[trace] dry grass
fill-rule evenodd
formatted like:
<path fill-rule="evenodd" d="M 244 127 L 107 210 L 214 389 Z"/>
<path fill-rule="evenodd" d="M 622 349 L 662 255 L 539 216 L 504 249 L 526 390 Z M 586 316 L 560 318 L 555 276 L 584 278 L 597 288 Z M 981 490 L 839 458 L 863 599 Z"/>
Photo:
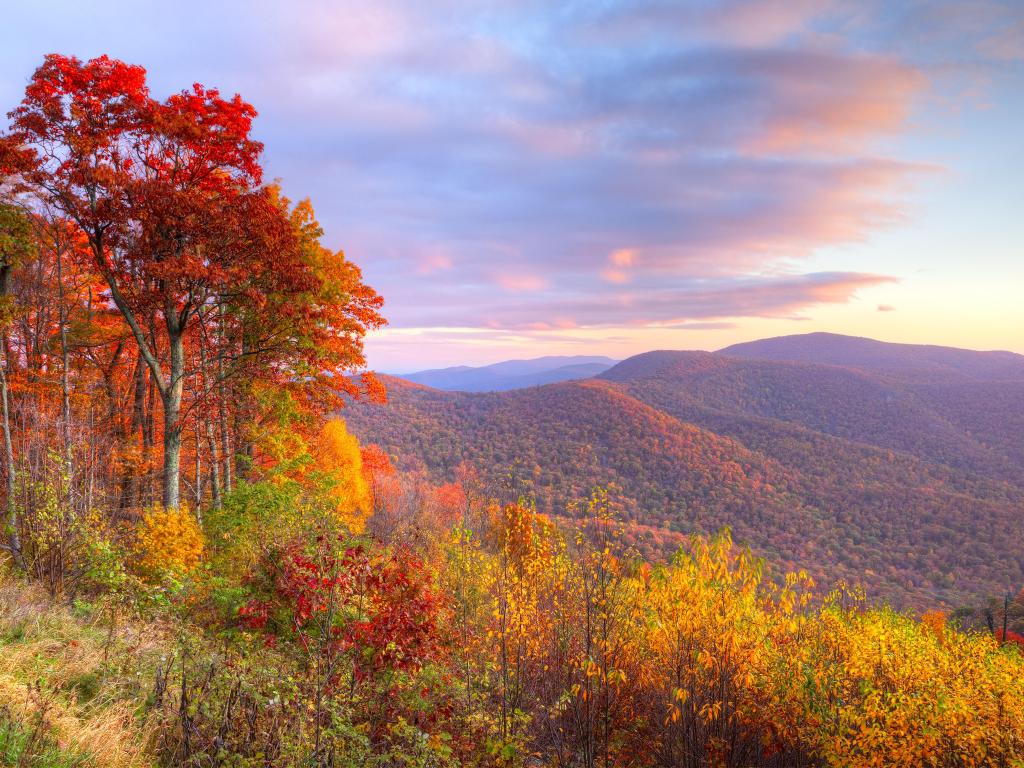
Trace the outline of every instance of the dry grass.
<path fill-rule="evenodd" d="M 148 747 L 150 729 L 137 715 L 152 679 L 149 675 L 166 639 L 159 627 L 140 627 L 125 623 L 111 626 L 110 619 L 95 615 L 75 616 L 67 606 L 55 604 L 38 588 L 8 580 L 0 582 L 0 706 L 25 723 L 37 722 L 41 713 L 48 732 L 61 747 L 90 755 L 90 764 L 107 768 L 134 768 L 153 764 Z"/>

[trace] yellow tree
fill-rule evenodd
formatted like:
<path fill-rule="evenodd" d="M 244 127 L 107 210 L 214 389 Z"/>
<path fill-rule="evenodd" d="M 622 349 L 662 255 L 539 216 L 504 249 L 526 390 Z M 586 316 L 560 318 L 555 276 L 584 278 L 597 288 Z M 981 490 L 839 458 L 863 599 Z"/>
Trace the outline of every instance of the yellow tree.
<path fill-rule="evenodd" d="M 352 533 L 357 534 L 363 531 L 373 505 L 370 487 L 363 469 L 361 450 L 358 440 L 348 432 L 344 422 L 340 419 L 332 419 L 323 426 L 311 447 L 314 469 L 311 475 L 317 487 L 317 491 L 336 520 L 344 525 Z"/>
<path fill-rule="evenodd" d="M 638 648 L 638 629 L 644 597 L 644 581 L 635 567 L 635 556 L 622 545 L 622 525 L 616 518 L 606 489 L 596 489 L 583 510 L 584 520 L 576 532 L 574 557 L 566 572 L 566 604 L 570 607 L 562 618 L 563 646 L 570 650 L 561 661 L 566 673 L 566 688 L 571 695 L 567 700 L 561 729 L 572 734 L 573 744 L 586 768 L 600 765 L 606 768 L 616 763 L 623 741 L 619 737 L 622 723 L 629 719 L 626 685 Z"/>
<path fill-rule="evenodd" d="M 979 767 L 1020 765 L 1024 755 L 1024 660 L 1017 649 L 1000 645 L 994 637 L 939 626 L 934 616 L 926 616 L 923 623 L 888 609 L 865 610 L 861 606 L 845 607 L 831 600 L 813 621 L 803 643 L 801 667 L 792 677 L 807 681 L 797 688 L 801 698 L 793 701 L 797 735 L 825 765 Z"/>
<path fill-rule="evenodd" d="M 656 569 L 651 578 L 648 602 L 648 633 L 644 643 L 649 652 L 645 683 L 657 703 L 655 711 L 662 721 L 651 723 L 659 764 L 687 766 L 718 765 L 739 766 L 758 765 L 765 751 L 779 748 L 768 677 L 782 646 L 777 635 L 798 632 L 800 622 L 794 615 L 795 602 L 801 601 L 799 586 L 810 581 L 804 576 L 787 578 L 786 588 L 776 595 L 762 583 L 761 565 L 746 550 L 736 550 L 727 531 L 712 540 L 695 537 L 688 552 L 680 552 L 669 566 Z"/>
<path fill-rule="evenodd" d="M 550 645 L 551 618 L 559 612 L 557 584 L 562 580 L 554 575 L 562 559 L 564 546 L 550 519 L 521 503 L 492 506 L 489 536 L 493 554 L 490 565 L 490 591 L 492 603 L 488 636 L 496 645 L 497 682 L 499 705 L 499 734 L 502 749 L 509 753 L 521 737 L 521 729 L 528 717 L 527 706 L 537 702 L 530 685 L 547 672 L 544 662 L 545 651 Z"/>

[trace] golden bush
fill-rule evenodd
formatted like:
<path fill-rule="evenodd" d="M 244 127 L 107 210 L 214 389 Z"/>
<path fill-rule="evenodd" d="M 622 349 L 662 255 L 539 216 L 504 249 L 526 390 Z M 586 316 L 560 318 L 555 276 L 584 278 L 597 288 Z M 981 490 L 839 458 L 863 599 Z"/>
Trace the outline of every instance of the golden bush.
<path fill-rule="evenodd" d="M 205 545 L 202 531 L 196 519 L 185 507 L 175 510 L 155 506 L 145 513 L 137 528 L 135 546 L 137 561 L 140 570 L 147 575 L 158 575 L 167 573 L 184 574 L 194 569 L 201 561 Z"/>

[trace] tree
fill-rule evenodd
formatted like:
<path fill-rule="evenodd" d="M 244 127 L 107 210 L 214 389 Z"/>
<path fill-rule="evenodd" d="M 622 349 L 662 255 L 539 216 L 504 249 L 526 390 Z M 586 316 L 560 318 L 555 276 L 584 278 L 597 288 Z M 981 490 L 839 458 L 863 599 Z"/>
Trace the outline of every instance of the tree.
<path fill-rule="evenodd" d="M 321 381 L 323 376 L 335 376 L 337 387 L 351 391 L 354 386 L 337 376 L 362 365 L 361 339 L 367 328 L 380 325 L 380 298 L 362 283 L 358 270 L 340 258 L 326 258 L 308 203 L 295 218 L 275 190 L 261 187 L 260 144 L 249 136 L 255 109 L 236 95 L 229 100 L 198 84 L 159 103 L 148 95 L 144 69 L 103 56 L 86 62 L 52 53 L 34 75 L 20 106 L 13 111 L 5 158 L 31 154 L 32 163 L 22 167 L 22 177 L 45 199 L 78 225 L 88 241 L 90 258 L 106 283 L 108 298 L 124 319 L 159 397 L 163 416 L 163 503 L 166 508 L 178 507 L 182 432 L 188 414 L 217 393 L 224 404 L 224 380 L 239 373 Z"/>
<path fill-rule="evenodd" d="M 0 330 L 0 346 L 5 353 L 7 348 L 7 329 L 11 319 L 11 309 L 9 305 L 9 289 L 12 270 L 25 258 L 32 249 L 31 224 L 24 212 L 16 205 L 0 202 Z M 8 357 L 4 354 L 0 362 L 0 404 L 2 408 L 4 455 L 6 475 L 6 525 L 8 529 L 8 548 L 16 562 L 23 566 L 23 558 L 19 534 L 15 495 L 15 469 L 10 420 L 10 408 L 7 373 Z"/>
<path fill-rule="evenodd" d="M 362 458 L 358 441 L 347 432 L 344 422 L 339 419 L 332 419 L 325 424 L 314 447 L 314 466 L 318 479 L 335 519 L 353 533 L 361 533 L 372 510 L 372 499 L 369 485 L 363 473 Z"/>

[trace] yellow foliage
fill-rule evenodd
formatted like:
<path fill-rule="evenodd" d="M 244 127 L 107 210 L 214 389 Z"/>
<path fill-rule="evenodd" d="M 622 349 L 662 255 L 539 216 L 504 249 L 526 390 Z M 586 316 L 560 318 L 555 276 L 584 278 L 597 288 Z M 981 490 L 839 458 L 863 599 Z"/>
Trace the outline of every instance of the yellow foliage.
<path fill-rule="evenodd" d="M 143 517 L 138 526 L 136 540 L 136 552 L 138 565 L 143 572 L 154 575 L 168 572 L 182 575 L 192 570 L 200 563 L 204 549 L 204 538 L 199 524 L 184 506 L 177 510 L 166 510 L 159 506 L 153 506 Z"/>
<path fill-rule="evenodd" d="M 313 448 L 315 466 L 321 482 L 324 494 L 336 519 L 354 533 L 361 533 L 365 526 L 365 522 L 372 512 L 372 500 L 370 488 L 363 471 L 360 447 L 357 439 L 348 432 L 343 420 L 334 419 L 327 422 L 321 430 Z"/>
<path fill-rule="evenodd" d="M 303 482 L 310 465 L 309 446 L 305 430 L 306 419 L 289 391 L 254 382 L 250 391 L 262 415 L 257 428 L 253 426 L 249 435 L 256 449 L 258 469 L 261 476 L 275 485 L 280 485 L 292 480 Z"/>
<path fill-rule="evenodd" d="M 639 746 L 653 765 L 685 764 L 688 755 L 707 755 L 707 765 L 956 766 L 1021 765 L 1024 754 L 1024 658 L 1014 645 L 1001 645 L 990 635 L 960 631 L 936 611 L 915 619 L 888 609 L 868 608 L 860 593 L 842 588 L 820 602 L 813 600 L 811 578 L 801 571 L 775 583 L 764 578 L 761 562 L 733 544 L 728 532 L 711 539 L 697 537 L 671 563 L 652 567 L 632 563 L 607 527 L 595 526 L 571 548 L 546 518 L 519 504 L 490 509 L 490 534 L 478 542 L 461 529 L 449 547 L 447 565 L 466 668 L 490 684 L 498 706 L 492 736 L 504 743 L 526 737 L 525 724 L 607 741 L 611 764 L 627 764 Z"/>

